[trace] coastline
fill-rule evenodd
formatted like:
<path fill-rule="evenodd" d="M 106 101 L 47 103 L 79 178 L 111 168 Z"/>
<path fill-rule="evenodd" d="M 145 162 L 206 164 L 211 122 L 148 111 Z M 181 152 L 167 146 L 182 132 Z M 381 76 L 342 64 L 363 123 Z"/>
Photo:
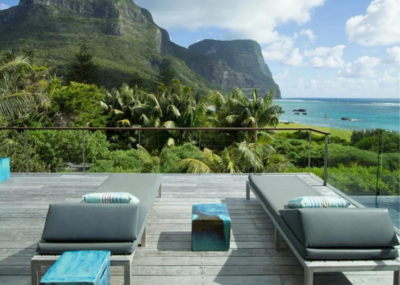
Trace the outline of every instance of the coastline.
<path fill-rule="evenodd" d="M 312 125 L 307 125 L 296 123 L 290 123 L 288 124 L 284 122 L 280 122 L 277 127 L 285 128 L 302 128 L 300 127 L 307 128 L 314 128 L 323 131 L 332 133 L 331 134 L 331 136 L 336 136 L 344 139 L 348 141 L 350 141 L 351 136 L 353 131 L 336 128 L 331 128 L 323 127 Z M 313 135 L 317 135 L 319 134 L 315 134 Z"/>

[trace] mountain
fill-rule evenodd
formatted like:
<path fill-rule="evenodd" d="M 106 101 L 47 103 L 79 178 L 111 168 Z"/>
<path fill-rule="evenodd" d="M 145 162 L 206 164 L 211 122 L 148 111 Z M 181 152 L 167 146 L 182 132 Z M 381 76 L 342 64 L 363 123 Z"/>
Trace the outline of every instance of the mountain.
<path fill-rule="evenodd" d="M 275 90 L 277 97 L 281 96 L 279 87 L 273 80 L 272 74 L 263 57 L 260 45 L 256 41 L 248 40 L 221 41 L 213 40 L 204 40 L 190 46 L 189 50 L 197 53 L 218 59 L 226 63 L 236 74 L 232 75 L 228 70 L 224 72 L 224 79 L 222 83 L 219 83 L 224 87 L 232 88 L 236 86 L 241 88 L 244 90 L 248 89 L 252 90 L 256 87 L 260 89 L 261 94 L 265 93 L 271 89 L 271 88 Z M 199 73 L 208 80 L 211 81 L 212 79 L 209 74 L 200 72 Z"/>
<path fill-rule="evenodd" d="M 223 91 L 228 91 L 234 86 L 245 88 L 259 87 L 263 92 L 269 88 L 279 89 L 270 76 L 258 76 L 262 69 L 258 67 L 256 72 L 251 70 L 250 66 L 242 67 L 223 57 L 207 54 L 206 50 L 196 48 L 197 44 L 188 49 L 179 46 L 172 42 L 167 32 L 155 24 L 149 11 L 141 8 L 130 0 L 21 0 L 18 6 L 0 11 L 0 50 L 28 48 L 34 49 L 37 53 L 36 57 L 40 63 L 57 67 L 57 73 L 62 76 L 66 74 L 66 66 L 73 59 L 75 54 L 83 43 L 87 43 L 94 54 L 96 62 L 100 67 L 100 83 L 107 87 L 117 87 L 123 83 L 129 81 L 133 73 L 137 72 L 145 78 L 152 80 L 158 73 L 160 67 L 165 59 L 170 59 L 181 81 L 185 84 L 192 86 L 197 85 L 200 90 L 219 89 Z M 239 51 L 235 49 L 230 53 L 234 56 L 244 58 L 245 51 Z M 261 54 L 253 54 L 254 59 Z"/>

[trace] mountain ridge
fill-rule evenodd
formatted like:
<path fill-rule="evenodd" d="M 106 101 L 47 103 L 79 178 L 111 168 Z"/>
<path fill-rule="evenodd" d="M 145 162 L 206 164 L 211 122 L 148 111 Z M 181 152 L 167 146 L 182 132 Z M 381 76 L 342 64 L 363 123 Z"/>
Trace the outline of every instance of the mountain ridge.
<path fill-rule="evenodd" d="M 180 46 L 171 41 L 168 32 L 157 25 L 149 11 L 128 0 L 21 0 L 18 6 L 0 11 L 0 49 L 32 48 L 36 50 L 38 60 L 42 63 L 56 66 L 60 75 L 66 75 L 66 62 L 70 61 L 82 43 L 88 43 L 92 49 L 101 70 L 101 84 L 107 87 L 115 87 L 129 80 L 133 73 L 137 72 L 147 78 L 153 78 L 158 72 L 163 60 L 170 59 L 179 77 L 184 84 L 191 85 L 198 85 L 200 90 L 217 89 L 224 91 L 229 91 L 235 86 L 244 89 L 258 87 L 260 80 L 254 78 L 242 70 L 236 70 L 220 58 L 211 57 Z M 263 79 L 272 79 L 271 87 L 277 91 L 277 97 L 280 97 L 279 87 L 273 81 L 272 76 Z"/>

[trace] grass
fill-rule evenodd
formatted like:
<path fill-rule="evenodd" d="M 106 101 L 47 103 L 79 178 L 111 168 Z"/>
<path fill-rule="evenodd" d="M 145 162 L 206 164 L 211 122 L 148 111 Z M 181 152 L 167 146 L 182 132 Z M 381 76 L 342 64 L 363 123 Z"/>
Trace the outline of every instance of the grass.
<path fill-rule="evenodd" d="M 348 141 L 350 141 L 351 135 L 352 135 L 352 131 L 348 130 L 337 129 L 324 127 L 307 125 L 303 125 L 295 123 L 286 124 L 282 122 L 281 121 L 278 125 L 278 127 L 287 128 L 302 128 L 300 127 L 307 128 L 312 128 L 331 133 L 331 136 L 336 136 L 344 139 Z"/>

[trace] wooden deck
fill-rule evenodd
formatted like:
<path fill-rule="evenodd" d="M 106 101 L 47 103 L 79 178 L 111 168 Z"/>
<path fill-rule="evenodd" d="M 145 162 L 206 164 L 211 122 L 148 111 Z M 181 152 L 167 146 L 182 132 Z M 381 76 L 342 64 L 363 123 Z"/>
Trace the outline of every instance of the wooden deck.
<path fill-rule="evenodd" d="M 273 247 L 273 226 L 258 201 L 253 196 L 249 202 L 245 198 L 245 182 L 248 176 L 242 175 L 164 175 L 163 180 L 163 197 L 156 201 L 148 225 L 148 247 L 139 249 L 134 259 L 133 284 L 157 285 L 162 284 L 252 284 L 291 285 L 303 283 L 303 269 L 285 244 L 280 252 L 276 252 Z M 36 244 L 40 239 L 49 203 L 63 202 L 67 201 L 74 202 L 84 194 L 96 189 L 107 177 L 107 175 L 71 175 L 34 174 L 30 175 L 14 175 L 10 180 L 0 184 L 0 285 L 30 284 L 30 259 L 34 255 Z M 232 219 L 232 232 L 231 249 L 226 252 L 194 252 L 190 251 L 191 229 L 191 205 L 198 203 L 226 203 Z M 317 274 L 314 283 L 328 285 L 367 284 L 392 285 L 392 273 L 386 272 Z M 328 194 L 335 195 L 329 188 L 321 186 L 321 182 L 308 174 L 299 176 L 318 190 Z M 112 284 L 122 284 L 122 269 L 112 268 Z"/>

